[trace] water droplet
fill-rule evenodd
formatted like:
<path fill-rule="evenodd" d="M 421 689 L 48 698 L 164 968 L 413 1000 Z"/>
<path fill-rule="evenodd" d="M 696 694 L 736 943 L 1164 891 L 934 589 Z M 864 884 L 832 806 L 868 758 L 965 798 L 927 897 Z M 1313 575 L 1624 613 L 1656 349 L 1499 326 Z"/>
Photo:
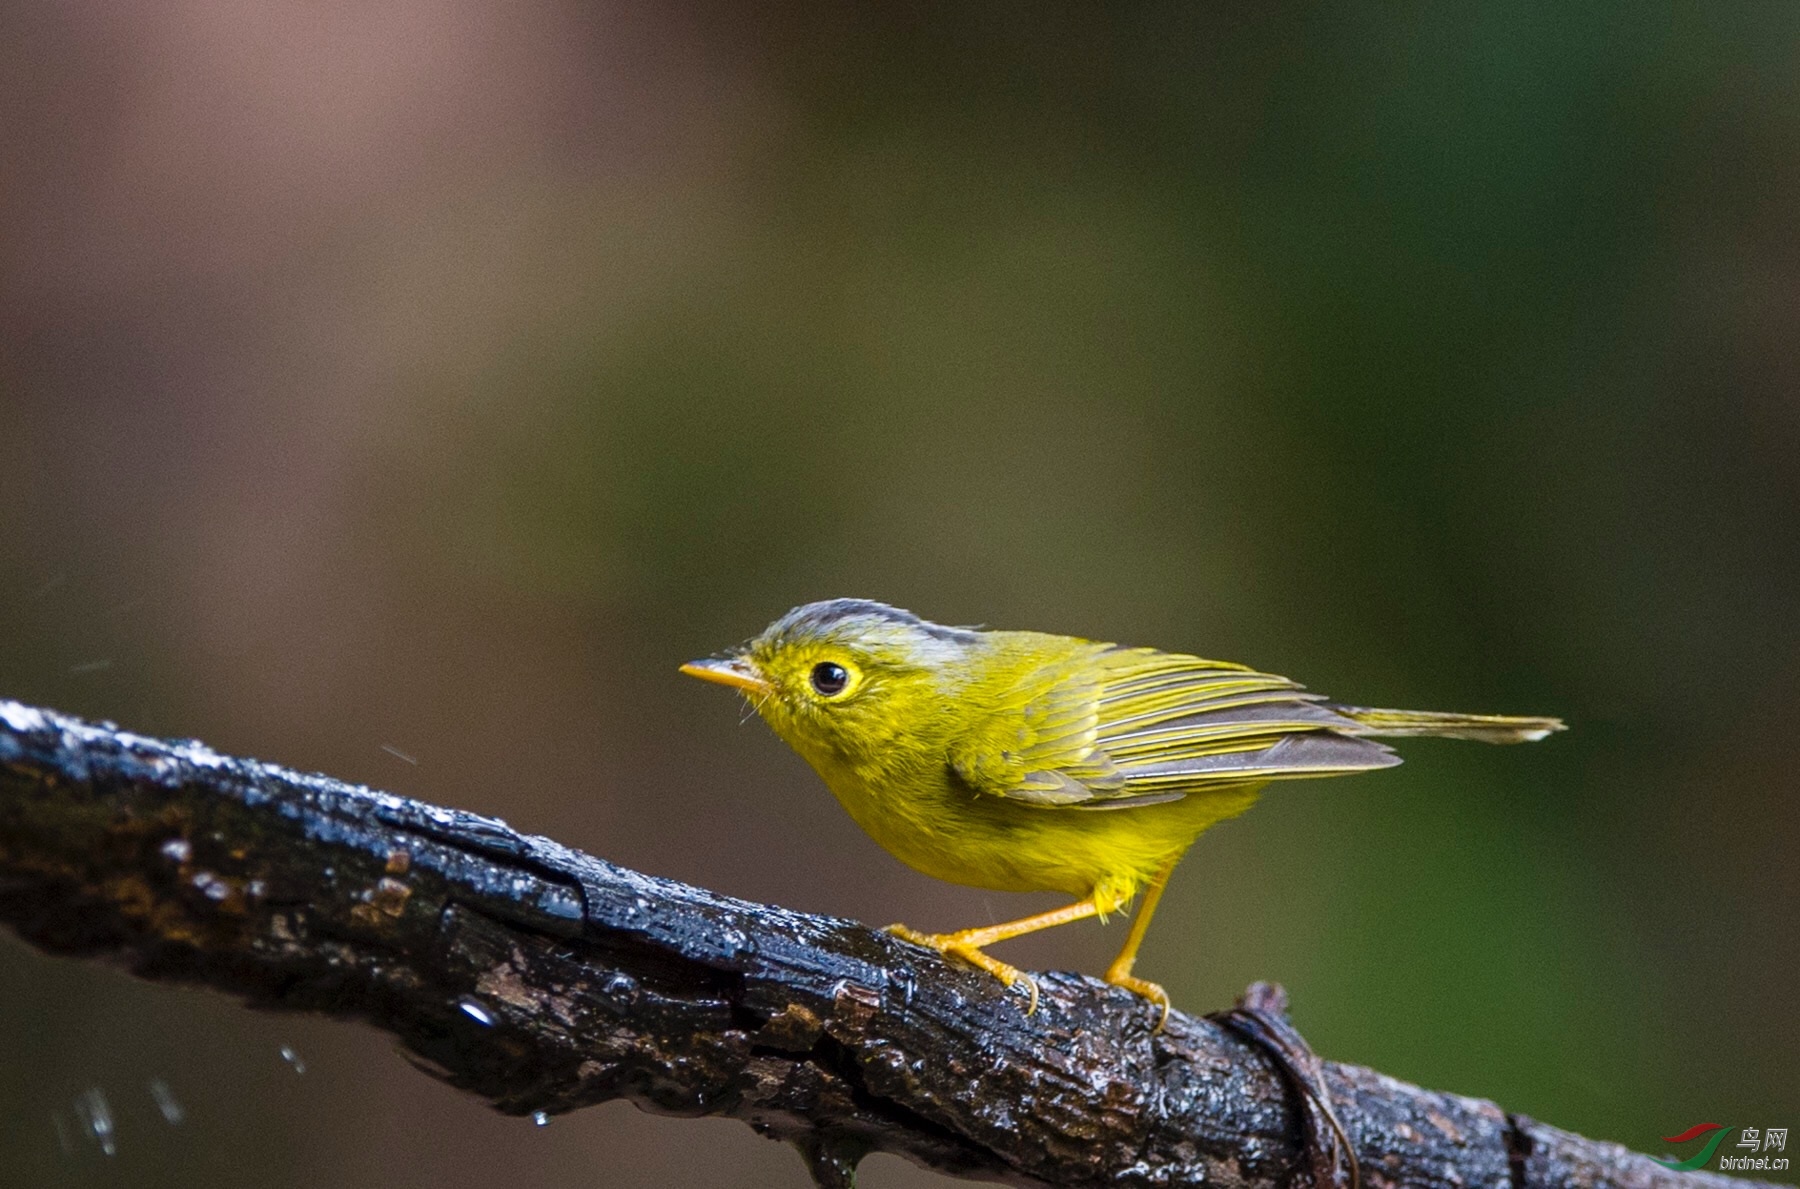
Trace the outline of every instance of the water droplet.
<path fill-rule="evenodd" d="M 176 1098 L 167 1083 L 160 1078 L 150 1080 L 148 1086 L 150 1094 L 160 1112 L 167 1123 L 172 1126 L 180 1125 L 185 1120 L 185 1110 Z"/>
<path fill-rule="evenodd" d="M 492 1027 L 496 1021 L 491 1012 L 478 1000 L 471 996 L 464 996 L 458 1000 L 458 1007 L 468 1016 L 479 1024 L 485 1027 Z"/>
<path fill-rule="evenodd" d="M 115 1129 L 113 1116 L 103 1091 L 97 1086 L 86 1091 L 75 1100 L 75 1111 L 86 1133 L 98 1143 L 103 1154 L 110 1157 L 116 1154 Z"/>
<path fill-rule="evenodd" d="M 548 1126 L 550 1119 L 549 1114 L 545 1111 L 539 1110 L 532 1115 L 532 1120 L 534 1124 L 540 1127 Z"/>
<path fill-rule="evenodd" d="M 290 1045 L 282 1045 L 279 1050 L 281 1058 L 291 1066 L 296 1074 L 305 1074 L 306 1066 L 303 1060 Z"/>
<path fill-rule="evenodd" d="M 52 1123 L 61 1149 L 64 1155 L 72 1155 L 73 1151 L 66 1126 L 60 1111 L 51 1113 Z"/>
<path fill-rule="evenodd" d="M 191 882 L 207 898 L 215 902 L 222 902 L 230 897 L 232 889 L 229 883 L 209 872 L 201 871 L 193 876 Z"/>
<path fill-rule="evenodd" d="M 172 861 L 179 863 L 185 863 L 191 858 L 192 850 L 191 846 L 186 839 L 177 837 L 169 839 L 160 848 L 160 853 Z"/>

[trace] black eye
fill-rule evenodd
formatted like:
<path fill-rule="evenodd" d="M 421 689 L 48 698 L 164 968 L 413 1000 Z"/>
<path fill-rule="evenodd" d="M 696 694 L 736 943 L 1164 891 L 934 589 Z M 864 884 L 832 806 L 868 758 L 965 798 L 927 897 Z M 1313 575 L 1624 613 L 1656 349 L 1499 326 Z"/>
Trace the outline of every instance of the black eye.
<path fill-rule="evenodd" d="M 842 666 L 833 662 L 821 662 L 813 667 L 810 676 L 811 684 L 819 694 L 829 697 L 842 692 L 848 685 L 850 678 L 848 671 Z"/>

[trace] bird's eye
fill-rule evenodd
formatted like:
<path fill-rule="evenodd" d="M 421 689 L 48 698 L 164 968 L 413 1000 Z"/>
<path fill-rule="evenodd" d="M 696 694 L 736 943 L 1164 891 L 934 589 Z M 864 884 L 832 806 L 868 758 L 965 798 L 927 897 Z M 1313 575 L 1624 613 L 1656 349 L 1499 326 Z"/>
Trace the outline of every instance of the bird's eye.
<path fill-rule="evenodd" d="M 834 696 L 842 692 L 849 685 L 850 675 L 843 666 L 834 662 L 821 662 L 813 667 L 810 676 L 811 685 L 820 694 L 827 697 Z"/>

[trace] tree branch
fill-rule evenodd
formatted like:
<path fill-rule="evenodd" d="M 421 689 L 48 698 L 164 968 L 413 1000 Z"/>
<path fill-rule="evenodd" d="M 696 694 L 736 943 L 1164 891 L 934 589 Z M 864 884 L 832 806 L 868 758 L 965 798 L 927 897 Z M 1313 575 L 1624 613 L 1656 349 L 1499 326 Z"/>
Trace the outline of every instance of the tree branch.
<path fill-rule="evenodd" d="M 362 1017 L 394 1033 L 426 1068 L 510 1114 L 557 1113 L 622 1096 L 653 1112 L 727 1115 L 800 1147 L 820 1184 L 849 1184 L 860 1156 L 881 1149 L 952 1174 L 1019 1184 L 1146 1186 L 1196 1183 L 1254 1189 L 1308 1181 L 1307 1101 L 1288 1084 L 1293 1069 L 1242 1027 L 1177 1013 L 1155 1034 L 1156 1011 L 1134 996 L 1075 974 L 1045 974 L 1035 1016 L 988 976 L 849 921 L 799 914 L 636 873 L 485 818 L 213 752 L 199 743 L 159 741 L 0 700 L 0 921 L 45 951 L 119 960 L 140 977 L 202 983 L 269 1007 Z M 1712 1174 L 1672 1172 L 1644 1157 L 1506 1113 L 1492 1103 L 1419 1089 L 1363 1068 L 1312 1061 L 1370 1186 L 1525 1187 L 1561 1185 L 1676 1189 L 1748 1184 Z"/>

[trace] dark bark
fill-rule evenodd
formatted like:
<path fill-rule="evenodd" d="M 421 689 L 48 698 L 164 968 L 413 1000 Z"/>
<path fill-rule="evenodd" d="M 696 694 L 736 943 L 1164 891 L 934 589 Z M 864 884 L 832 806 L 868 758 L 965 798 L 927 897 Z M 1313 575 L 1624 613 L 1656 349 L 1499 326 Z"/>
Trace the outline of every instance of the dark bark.
<path fill-rule="evenodd" d="M 1266 997 L 1251 1011 L 1210 1020 L 1174 1013 L 1159 1035 L 1155 1010 L 1133 995 L 1072 974 L 1045 974 L 1036 1015 L 989 977 L 850 921 L 802 915 L 639 874 L 484 818 L 215 753 L 197 743 L 161 742 L 0 700 L 0 921 L 43 950 L 120 961 L 140 977 L 202 983 L 269 1007 L 361 1017 L 395 1033 L 427 1069 L 510 1114 L 559 1113 L 620 1096 L 659 1113 L 729 1115 L 798 1146 L 821 1184 L 846 1184 L 864 1152 L 886 1150 L 953 1174 L 1020 1184 L 1251 1187 L 1342 1182 L 1313 1097 L 1299 1091 L 1310 1067 L 1370 1186 L 1745 1186 L 1745 1180 L 1669 1171 L 1644 1157 L 1508 1114 L 1492 1103 L 1420 1089 L 1356 1066 L 1317 1062 L 1284 1024 Z"/>

